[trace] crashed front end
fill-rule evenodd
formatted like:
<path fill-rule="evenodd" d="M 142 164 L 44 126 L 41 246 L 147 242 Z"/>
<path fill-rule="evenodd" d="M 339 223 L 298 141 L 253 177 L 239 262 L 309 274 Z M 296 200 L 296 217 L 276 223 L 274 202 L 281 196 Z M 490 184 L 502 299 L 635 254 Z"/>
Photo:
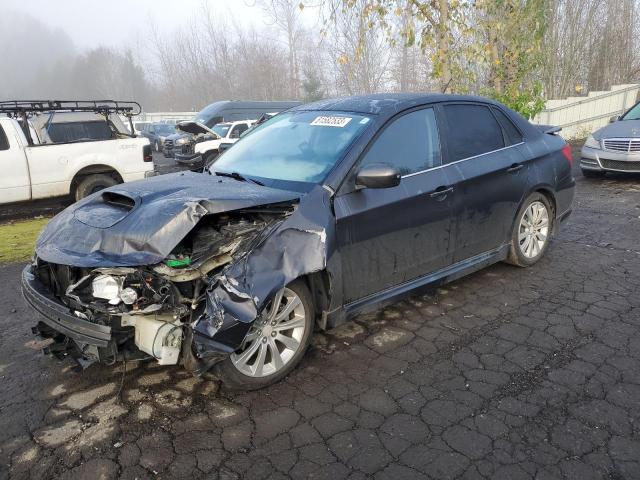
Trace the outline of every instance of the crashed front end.
<path fill-rule="evenodd" d="M 221 276 L 224 267 L 251 251 L 268 230 L 292 212 L 294 206 L 271 206 L 266 214 L 257 209 L 248 212 L 241 211 L 203 219 L 200 225 L 180 243 L 164 261 L 150 266 L 132 267 L 76 267 L 51 263 L 36 257 L 23 273 L 23 290 L 28 303 L 44 316 L 35 329 L 48 351 L 60 357 L 69 355 L 84 366 L 96 361 L 111 363 L 121 360 L 151 357 L 163 365 L 176 364 L 181 360 L 189 362 L 192 369 L 207 367 L 219 356 L 213 355 L 211 346 L 214 341 L 221 356 L 237 348 L 237 340 L 244 332 L 225 332 L 224 338 L 210 339 L 203 351 L 208 351 L 206 365 L 199 365 L 187 342 L 193 339 L 192 329 L 205 319 L 207 292 L 222 281 Z"/>
<path fill-rule="evenodd" d="M 300 209 L 299 197 L 264 191 L 227 179 L 215 181 L 219 198 L 196 197 L 203 192 L 190 186 L 187 192 L 172 187 L 172 193 L 163 196 L 153 189 L 136 193 L 115 187 L 72 206 L 53 220 L 39 239 L 34 260 L 23 270 L 22 283 L 24 299 L 41 315 L 34 331 L 40 340 L 35 344 L 59 358 L 72 357 L 83 368 L 95 362 L 110 364 L 123 360 L 154 359 L 162 365 L 181 364 L 196 374 L 202 373 L 241 347 L 247 334 L 273 294 L 301 274 L 322 269 L 326 263 L 326 231 Z M 167 179 L 144 180 L 144 186 L 162 185 Z M 188 179 L 202 182 L 203 174 L 189 174 Z"/>

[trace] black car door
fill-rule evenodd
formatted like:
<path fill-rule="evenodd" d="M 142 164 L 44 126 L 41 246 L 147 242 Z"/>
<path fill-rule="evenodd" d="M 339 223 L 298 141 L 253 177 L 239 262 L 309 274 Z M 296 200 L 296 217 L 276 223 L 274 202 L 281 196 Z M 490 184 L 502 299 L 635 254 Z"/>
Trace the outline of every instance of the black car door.
<path fill-rule="evenodd" d="M 442 106 L 447 140 L 447 171 L 456 193 L 454 209 L 455 223 L 454 227 L 455 249 L 453 256 L 454 263 L 492 250 L 506 243 L 509 238 L 514 217 L 529 183 L 529 163 L 525 161 L 520 149 L 522 137 L 518 130 L 499 109 L 485 104 L 453 103 Z"/>
<path fill-rule="evenodd" d="M 450 235 L 451 228 L 452 196 L 447 189 L 449 182 L 441 168 L 441 149 L 435 114 L 433 108 L 424 108 L 407 113 L 392 120 L 370 144 L 354 171 L 368 164 L 386 163 L 399 169 L 402 177 L 399 185 L 393 188 L 352 190 L 337 196 L 334 203 L 337 226 L 337 236 L 342 268 L 345 303 L 351 302 L 447 266 L 451 260 Z"/>

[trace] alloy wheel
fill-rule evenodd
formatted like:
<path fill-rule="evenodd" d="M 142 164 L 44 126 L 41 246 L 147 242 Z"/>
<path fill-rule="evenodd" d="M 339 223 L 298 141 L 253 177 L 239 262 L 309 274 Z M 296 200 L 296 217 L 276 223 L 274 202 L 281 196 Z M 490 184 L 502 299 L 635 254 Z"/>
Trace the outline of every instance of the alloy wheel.
<path fill-rule="evenodd" d="M 549 225 L 549 213 L 547 208 L 541 201 L 534 201 L 525 210 L 520 221 L 518 232 L 518 245 L 523 256 L 530 259 L 539 255 L 543 250 L 548 239 Z"/>
<path fill-rule="evenodd" d="M 250 377 L 263 377 L 275 374 L 287 365 L 301 347 L 306 327 L 306 314 L 304 306 L 299 296 L 292 290 L 286 287 L 275 294 L 273 300 L 262 315 L 255 321 L 245 339 L 242 348 L 231 355 L 231 361 L 238 371 Z"/>

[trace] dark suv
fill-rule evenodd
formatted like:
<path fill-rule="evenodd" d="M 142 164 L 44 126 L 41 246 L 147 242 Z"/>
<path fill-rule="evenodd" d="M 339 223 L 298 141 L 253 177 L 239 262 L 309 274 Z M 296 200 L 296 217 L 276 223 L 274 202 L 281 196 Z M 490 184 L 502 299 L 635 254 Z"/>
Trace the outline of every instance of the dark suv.
<path fill-rule="evenodd" d="M 477 97 L 413 94 L 384 94 L 323 101 L 286 111 L 254 129 L 223 153 L 205 173 L 186 172 L 155 177 L 106 189 L 68 208 L 49 223 L 37 242 L 35 259 L 23 272 L 23 295 L 39 314 L 38 335 L 53 339 L 50 351 L 76 358 L 84 365 L 95 360 L 110 363 L 121 359 L 153 358 L 163 365 L 181 363 L 197 375 L 210 370 L 234 388 L 259 388 L 283 378 L 299 362 L 309 344 L 313 327 L 330 328 L 357 314 L 429 285 L 442 284 L 501 260 L 524 268 L 537 262 L 548 248 L 550 239 L 570 213 L 574 192 L 570 150 L 562 138 L 537 128 L 501 104 Z"/>

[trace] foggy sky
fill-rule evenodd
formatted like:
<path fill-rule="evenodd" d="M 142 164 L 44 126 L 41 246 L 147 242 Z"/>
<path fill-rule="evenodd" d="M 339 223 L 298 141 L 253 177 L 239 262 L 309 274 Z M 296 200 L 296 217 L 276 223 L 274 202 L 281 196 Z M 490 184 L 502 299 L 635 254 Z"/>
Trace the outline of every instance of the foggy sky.
<path fill-rule="evenodd" d="M 155 24 L 159 31 L 168 33 L 181 24 L 185 23 L 202 9 L 203 2 L 207 1 L 213 11 L 218 11 L 245 25 L 262 23 L 262 13 L 253 0 L 0 0 L 0 13 L 10 11 L 27 14 L 51 28 L 65 33 L 80 51 L 103 45 L 113 47 L 122 47 L 130 43 L 138 45 L 148 38 L 151 23 Z"/>

